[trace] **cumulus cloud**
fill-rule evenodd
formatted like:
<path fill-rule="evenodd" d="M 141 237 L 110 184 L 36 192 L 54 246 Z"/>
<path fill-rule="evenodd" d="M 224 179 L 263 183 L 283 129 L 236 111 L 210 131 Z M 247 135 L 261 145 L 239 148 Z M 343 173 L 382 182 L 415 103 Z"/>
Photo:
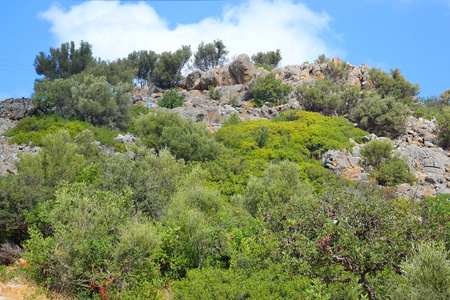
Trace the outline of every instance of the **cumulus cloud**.
<path fill-rule="evenodd" d="M 303 3 L 291 0 L 247 0 L 235 5 L 226 5 L 223 9 L 220 17 L 208 18 L 189 24 L 178 24 L 174 29 L 169 29 L 169 24 L 161 18 L 152 6 L 145 2 L 131 3 L 115 1 L 91 1 L 72 6 L 68 9 L 55 4 L 39 16 L 52 23 L 51 30 L 55 38 L 55 47 L 66 41 L 87 41 L 93 45 L 94 55 L 106 59 L 125 57 L 134 50 L 152 50 L 158 53 L 165 51 L 174 51 L 182 45 L 191 45 L 194 52 L 199 42 L 211 42 L 215 39 L 221 39 L 233 55 L 244 53 L 251 55 L 260 51 L 268 51 L 280 49 L 283 57 L 283 65 L 302 63 L 307 60 L 311 61 L 324 52 L 327 56 L 344 55 L 343 51 L 333 45 L 340 39 L 329 26 L 331 19 L 325 12 L 318 13 L 311 10 Z M 180 3 L 176 5 L 189 5 Z"/>

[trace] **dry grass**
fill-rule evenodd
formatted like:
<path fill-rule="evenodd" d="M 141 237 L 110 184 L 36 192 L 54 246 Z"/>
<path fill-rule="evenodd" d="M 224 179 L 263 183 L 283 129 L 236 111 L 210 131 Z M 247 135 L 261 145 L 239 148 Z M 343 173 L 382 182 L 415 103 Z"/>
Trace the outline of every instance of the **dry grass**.
<path fill-rule="evenodd" d="M 65 300 L 76 299 L 65 296 L 49 291 L 44 288 L 39 286 L 28 280 L 24 274 L 24 267 L 26 267 L 26 261 L 21 259 L 14 264 L 15 265 L 9 267 L 1 266 L 2 268 L 0 274 L 0 299 L 6 298 L 8 300 Z"/>
<path fill-rule="evenodd" d="M 248 102 L 243 105 L 243 109 L 246 110 L 246 109 L 255 107 L 254 103 L 249 101 L 250 102 Z"/>

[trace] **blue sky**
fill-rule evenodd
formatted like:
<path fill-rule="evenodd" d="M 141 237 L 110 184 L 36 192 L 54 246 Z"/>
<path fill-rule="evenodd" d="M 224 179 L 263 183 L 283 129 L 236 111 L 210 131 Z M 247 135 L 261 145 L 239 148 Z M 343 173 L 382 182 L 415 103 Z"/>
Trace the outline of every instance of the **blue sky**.
<path fill-rule="evenodd" d="M 281 49 L 283 65 L 298 64 L 313 60 L 323 53 L 328 57 L 338 56 L 343 60 L 355 65 L 366 63 L 371 67 L 379 67 L 386 71 L 398 67 L 409 81 L 420 84 L 422 97 L 438 95 L 450 87 L 450 0 L 344 0 L 338 1 L 292 0 L 164 1 L 77 1 L 71 0 L 49 1 L 45 0 L 35 1 L 15 0 L 2 2 L 0 24 L 0 100 L 12 97 L 30 96 L 33 91 L 33 84 L 36 77 L 33 65 L 34 58 L 41 51 L 48 53 L 50 47 L 58 47 L 64 42 L 73 40 L 78 44 L 82 40 L 92 43 L 95 56 L 111 60 L 122 57 L 135 50 L 173 51 L 184 45 L 190 45 L 194 51 L 201 41 L 210 42 L 216 39 L 222 39 L 230 52 L 230 56 L 246 53 L 251 55 L 257 52 Z"/>

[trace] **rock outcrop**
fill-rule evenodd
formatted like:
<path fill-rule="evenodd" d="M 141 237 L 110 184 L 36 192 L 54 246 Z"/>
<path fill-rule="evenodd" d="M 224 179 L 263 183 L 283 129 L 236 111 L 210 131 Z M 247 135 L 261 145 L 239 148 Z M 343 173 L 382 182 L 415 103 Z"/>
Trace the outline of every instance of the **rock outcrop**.
<path fill-rule="evenodd" d="M 194 90 L 207 90 L 209 86 L 217 87 L 222 86 L 230 86 L 244 84 L 253 78 L 262 77 L 268 74 L 268 72 L 261 68 L 256 69 L 253 63 L 247 54 L 241 54 L 232 62 L 222 67 L 221 66 L 217 66 L 204 72 L 197 70 L 187 75 L 184 85 L 187 91 Z"/>
<path fill-rule="evenodd" d="M 19 145 L 15 144 L 11 145 L 8 144 L 8 138 L 4 137 L 5 136 L 0 136 L 0 177 L 5 176 L 9 174 L 17 174 L 17 169 L 15 164 L 19 158 L 19 154 L 32 153 L 36 153 L 41 148 L 37 147 L 33 147 L 28 145 Z"/>
<path fill-rule="evenodd" d="M 401 197 L 422 199 L 431 196 L 450 193 L 450 153 L 435 145 L 436 143 L 436 127 L 435 120 L 430 121 L 422 118 L 409 117 L 404 124 L 407 126 L 407 133 L 399 138 L 393 141 L 394 149 L 406 158 L 410 169 L 416 177 L 417 181 L 414 185 L 402 184 L 398 186 L 398 193 Z M 368 173 L 360 164 L 361 159 L 360 150 L 363 145 L 356 144 L 350 152 L 346 150 L 332 150 L 328 151 L 324 154 L 323 161 L 324 166 L 344 176 L 349 179 L 357 181 L 368 181 Z M 374 139 L 383 139 L 372 134 L 363 138 L 364 143 Z"/>
<path fill-rule="evenodd" d="M 19 120 L 23 118 L 31 115 L 35 109 L 35 105 L 32 103 L 31 98 L 18 98 L 14 99 L 10 98 L 0 102 L 0 118 L 8 119 L 13 120 Z"/>

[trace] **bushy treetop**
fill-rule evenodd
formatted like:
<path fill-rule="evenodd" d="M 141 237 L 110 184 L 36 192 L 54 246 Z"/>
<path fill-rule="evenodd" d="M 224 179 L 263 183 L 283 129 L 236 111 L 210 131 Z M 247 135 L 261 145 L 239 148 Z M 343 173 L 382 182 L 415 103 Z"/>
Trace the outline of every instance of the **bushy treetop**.
<path fill-rule="evenodd" d="M 228 51 L 227 52 L 226 47 L 221 40 L 215 40 L 211 43 L 205 44 L 203 41 L 198 47 L 198 49 L 194 56 L 193 66 L 198 69 L 202 71 L 206 71 L 213 68 L 217 66 L 222 66 L 226 63 Z"/>
<path fill-rule="evenodd" d="M 87 42 L 82 41 L 78 49 L 75 48 L 75 44 L 72 40 L 70 43 L 65 43 L 61 44 L 60 48 L 50 48 L 50 54 L 46 55 L 44 52 L 40 52 L 36 57 L 34 62 L 35 70 L 38 75 L 44 75 L 46 79 L 52 80 L 62 78 L 68 78 L 75 74 L 79 73 L 82 71 L 94 60 L 92 54 L 92 46 Z"/>

